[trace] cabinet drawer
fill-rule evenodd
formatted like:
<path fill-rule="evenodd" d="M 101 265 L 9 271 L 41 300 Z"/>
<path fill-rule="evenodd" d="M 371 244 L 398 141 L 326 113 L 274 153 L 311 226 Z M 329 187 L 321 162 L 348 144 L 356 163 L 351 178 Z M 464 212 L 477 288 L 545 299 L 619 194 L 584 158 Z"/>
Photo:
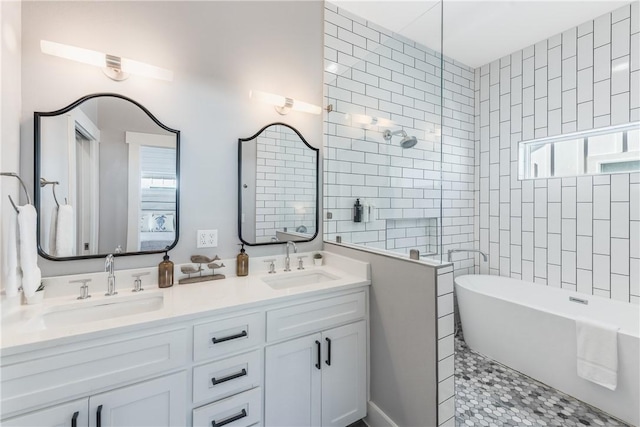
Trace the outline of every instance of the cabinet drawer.
<path fill-rule="evenodd" d="M 230 427 L 247 427 L 260 422 L 262 410 L 261 403 L 262 399 L 260 387 L 253 389 L 208 405 L 193 410 L 193 427 L 227 426 Z"/>
<path fill-rule="evenodd" d="M 193 399 L 195 404 L 205 401 L 212 401 L 244 391 L 261 385 L 262 371 L 262 352 L 259 350 L 254 351 L 193 368 Z"/>
<path fill-rule="evenodd" d="M 347 322 L 359 319 L 365 316 L 365 292 L 356 293 L 292 306 L 267 312 L 267 338 L 270 342 L 314 332 Z"/>
<path fill-rule="evenodd" d="M 160 331 L 149 334 L 133 333 L 110 338 L 103 338 L 5 357 L 2 358 L 1 376 L 2 404 L 3 413 L 7 415 L 34 407 L 83 395 L 87 395 L 93 391 L 129 382 L 155 374 L 165 372 L 185 364 L 187 359 L 186 329 Z"/>
<path fill-rule="evenodd" d="M 194 361 L 216 358 L 240 351 L 262 344 L 264 340 L 264 322 L 262 313 L 255 313 L 201 324 L 194 326 L 194 334 L 193 355 Z"/>

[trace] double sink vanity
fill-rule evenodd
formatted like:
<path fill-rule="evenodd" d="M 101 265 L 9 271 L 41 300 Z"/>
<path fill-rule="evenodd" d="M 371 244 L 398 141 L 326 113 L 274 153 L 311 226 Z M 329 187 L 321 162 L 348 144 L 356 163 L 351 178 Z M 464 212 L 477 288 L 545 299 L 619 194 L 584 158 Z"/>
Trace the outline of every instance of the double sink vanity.
<path fill-rule="evenodd" d="M 2 422 L 3 426 L 205 426 L 302 425 L 345 426 L 365 416 L 368 390 L 368 305 L 369 265 L 326 252 L 324 266 L 269 274 L 260 259 L 252 260 L 252 275 L 161 289 L 147 283 L 143 292 L 133 292 L 119 279 L 118 294 L 108 297 L 94 279 L 90 298 L 79 301 L 76 287 L 67 284 L 76 277 L 50 278 L 51 294 L 41 304 L 3 309 L 1 358 Z M 121 277 L 128 277 L 131 272 L 117 271 Z M 93 275 L 104 280 L 105 273 Z"/>

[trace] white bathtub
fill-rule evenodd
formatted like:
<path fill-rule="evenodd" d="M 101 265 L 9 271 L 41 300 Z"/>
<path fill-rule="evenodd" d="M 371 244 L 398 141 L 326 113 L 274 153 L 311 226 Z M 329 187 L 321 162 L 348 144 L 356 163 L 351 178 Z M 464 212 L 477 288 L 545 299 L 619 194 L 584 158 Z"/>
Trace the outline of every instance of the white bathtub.
<path fill-rule="evenodd" d="M 639 306 L 504 277 L 484 275 L 466 275 L 455 278 L 455 287 L 465 341 L 471 349 L 596 407 L 634 426 L 640 425 L 640 342 L 639 335 L 640 323 Z M 576 373 L 576 340 L 575 319 L 579 316 L 594 319 L 619 326 L 618 345 L 619 368 L 617 389 L 613 391 L 578 377 Z M 587 305 L 569 301 L 570 297 L 589 300 Z"/>

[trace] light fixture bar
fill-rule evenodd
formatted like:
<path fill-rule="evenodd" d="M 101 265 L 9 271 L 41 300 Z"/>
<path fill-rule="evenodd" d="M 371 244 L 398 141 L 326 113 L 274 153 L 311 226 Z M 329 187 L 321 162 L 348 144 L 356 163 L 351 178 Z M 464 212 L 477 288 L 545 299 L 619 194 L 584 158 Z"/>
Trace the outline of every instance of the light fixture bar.
<path fill-rule="evenodd" d="M 132 74 L 169 81 L 173 81 L 173 72 L 169 70 L 126 58 L 121 57 L 92 50 L 45 40 L 41 40 L 40 45 L 43 53 L 91 65 L 102 68 L 107 76 L 117 81 L 125 80 L 128 76 L 128 74 Z"/>
<path fill-rule="evenodd" d="M 306 112 L 312 114 L 321 114 L 322 110 L 320 106 L 315 105 L 283 96 L 255 90 L 251 90 L 249 93 L 249 97 L 265 103 L 273 105 L 278 113 L 285 116 L 291 110 Z"/>

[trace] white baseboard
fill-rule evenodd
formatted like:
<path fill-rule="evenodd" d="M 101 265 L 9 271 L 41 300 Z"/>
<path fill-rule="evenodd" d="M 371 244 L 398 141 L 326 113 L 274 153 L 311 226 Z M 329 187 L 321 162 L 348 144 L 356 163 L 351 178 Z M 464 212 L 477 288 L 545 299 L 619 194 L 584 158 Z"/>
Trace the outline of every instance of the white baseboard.
<path fill-rule="evenodd" d="M 389 417 L 376 405 L 372 402 L 370 400 L 367 404 L 367 415 L 364 419 L 364 422 L 370 427 L 398 427 L 398 425 Z"/>

